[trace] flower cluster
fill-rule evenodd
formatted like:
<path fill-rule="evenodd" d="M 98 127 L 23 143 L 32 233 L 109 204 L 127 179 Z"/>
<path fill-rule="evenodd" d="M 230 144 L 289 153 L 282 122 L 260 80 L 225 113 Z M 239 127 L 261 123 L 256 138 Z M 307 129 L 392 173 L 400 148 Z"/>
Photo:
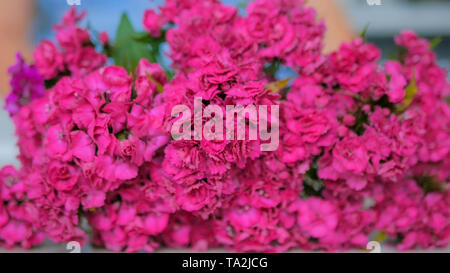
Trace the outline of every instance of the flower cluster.
<path fill-rule="evenodd" d="M 213 0 L 168 0 L 158 10 L 145 10 L 143 21 L 146 35 L 119 35 L 120 43 L 113 43 L 104 31 L 96 38 L 78 25 L 83 16 L 72 9 L 55 29 L 58 48 L 52 41 L 44 41 L 36 48 L 33 65 L 27 65 L 19 55 L 18 63 L 10 69 L 12 90 L 6 104 L 16 127 L 21 165 L 19 171 L 7 165 L 0 173 L 0 246 L 11 247 L 18 245 L 27 248 L 40 243 L 47 237 L 56 242 L 91 242 L 114 251 L 153 251 L 162 246 L 205 250 L 211 247 L 221 247 L 242 252 L 255 251 L 280 252 L 295 248 L 332 251 L 363 247 L 376 236 L 402 249 L 444 247 L 450 242 L 450 106 L 445 102 L 450 93 L 446 70 L 438 66 L 430 42 L 407 30 L 394 39 L 400 51 L 397 58 L 380 65 L 381 52 L 377 47 L 358 38 L 327 55 L 321 53 L 325 26 L 316 20 L 314 10 L 305 6 L 302 0 L 256 0 L 248 5 L 246 17 L 239 15 L 237 9 Z M 264 139 L 195 138 L 175 139 L 171 136 L 173 124 L 181 118 L 172 116 L 174 106 L 186 105 L 195 117 L 195 101 L 199 96 L 202 111 L 212 104 L 223 110 L 229 105 L 262 105 L 279 107 L 280 114 L 276 122 L 279 127 L 279 147 L 274 151 L 261 151 Z M 142 48 L 158 56 L 134 60 L 135 52 L 118 56 L 125 41 L 132 45 L 127 50 Z M 169 47 L 170 69 L 158 63 L 160 41 L 166 41 Z M 281 67 L 292 70 L 297 76 L 293 79 L 277 79 Z M 207 131 L 211 117 L 202 117 L 200 127 Z M 259 124 L 248 117 L 244 122 L 250 126 Z M 116 65 L 105 65 L 109 56 Z"/>
<path fill-rule="evenodd" d="M 5 109 L 12 115 L 16 114 L 22 106 L 28 104 L 33 100 L 42 96 L 45 92 L 44 81 L 43 77 L 38 73 L 35 67 L 26 63 L 20 53 L 16 54 L 17 63 L 13 66 L 8 69 L 9 74 L 11 74 L 11 82 L 10 80 L 11 91 L 6 99 L 5 104 Z"/>

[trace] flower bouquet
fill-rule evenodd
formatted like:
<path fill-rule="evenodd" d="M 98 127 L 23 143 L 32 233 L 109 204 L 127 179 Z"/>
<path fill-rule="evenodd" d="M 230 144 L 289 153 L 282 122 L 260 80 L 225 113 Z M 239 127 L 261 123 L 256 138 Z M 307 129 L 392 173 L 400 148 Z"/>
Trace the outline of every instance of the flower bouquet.
<path fill-rule="evenodd" d="M 394 39 L 399 51 L 384 64 L 380 64 L 381 50 L 360 37 L 329 54 L 321 53 L 325 24 L 316 20 L 316 12 L 299 0 L 255 0 L 248 5 L 245 16 L 216 0 L 169 0 L 157 10 L 146 10 L 143 17 L 144 32 L 137 32 L 124 14 L 113 42 L 106 33 L 79 27 L 84 14 L 71 9 L 55 28 L 55 41 L 42 41 L 35 49 L 31 66 L 18 54 L 16 64 L 10 68 L 12 90 L 6 101 L 6 108 L 15 124 L 21 167 L 5 166 L 0 173 L 0 246 L 30 248 L 48 238 L 55 242 L 90 242 L 113 251 L 153 251 L 162 246 L 200 250 L 218 247 L 240 252 L 280 252 L 292 249 L 335 251 L 365 247 L 369 241 L 383 241 L 401 249 L 446 247 L 450 239 L 450 108 L 447 102 L 450 90 L 446 71 L 437 65 L 432 43 L 407 30 Z M 170 59 L 170 65 L 164 64 L 164 54 Z M 280 71 L 289 71 L 291 77 L 284 77 Z"/>

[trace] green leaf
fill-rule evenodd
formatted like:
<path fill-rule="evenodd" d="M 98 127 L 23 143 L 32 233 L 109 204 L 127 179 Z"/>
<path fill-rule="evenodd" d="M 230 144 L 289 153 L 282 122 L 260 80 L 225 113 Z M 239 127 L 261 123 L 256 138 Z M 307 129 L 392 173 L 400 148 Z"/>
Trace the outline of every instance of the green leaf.
<path fill-rule="evenodd" d="M 355 118 L 355 123 L 350 129 L 355 132 L 358 136 L 360 136 L 364 134 L 366 129 L 366 125 L 369 124 L 369 117 L 367 113 L 360 107 L 353 113 L 353 114 Z"/>
<path fill-rule="evenodd" d="M 430 49 L 434 49 L 435 48 L 442 42 L 442 38 L 440 37 L 437 37 L 433 38 L 430 42 Z"/>
<path fill-rule="evenodd" d="M 156 62 L 156 58 L 153 56 L 152 52 L 147 43 L 133 38 L 139 35 L 134 29 L 126 13 L 123 13 L 116 35 L 116 40 L 114 44 L 111 49 L 111 55 L 116 65 L 124 67 L 128 72 L 134 73 L 140 59 L 144 58 L 152 62 Z"/>
<path fill-rule="evenodd" d="M 115 135 L 118 140 L 121 141 L 127 140 L 129 136 L 131 133 L 132 132 L 125 130 L 123 130 L 119 132 Z"/>
<path fill-rule="evenodd" d="M 169 80 L 173 78 L 173 74 L 169 67 L 168 68 L 164 67 L 162 63 L 160 61 L 161 55 L 160 48 L 161 44 L 165 42 L 166 32 L 166 30 L 162 30 L 161 35 L 158 37 L 154 37 L 150 36 L 148 32 L 138 32 L 134 34 L 132 38 L 136 41 L 144 43 L 148 45 L 150 45 L 152 55 L 165 71 L 166 74 Z"/>
<path fill-rule="evenodd" d="M 141 32 L 137 32 L 131 37 L 136 41 L 148 43 L 154 45 L 158 45 L 164 42 L 165 42 L 165 40 L 166 30 L 162 30 L 161 33 L 162 34 L 158 37 L 151 37 L 149 33 L 145 31 Z"/>
<path fill-rule="evenodd" d="M 412 102 L 418 90 L 416 81 L 414 73 L 413 74 L 412 78 L 406 89 L 406 92 L 404 102 L 401 106 L 396 109 L 396 112 L 400 113 L 404 111 Z"/>
<path fill-rule="evenodd" d="M 169 80 L 169 81 L 173 79 L 174 77 L 174 73 L 170 70 L 165 70 L 166 75 Z"/>
<path fill-rule="evenodd" d="M 303 181 L 303 190 L 300 194 L 300 197 L 305 199 L 310 197 L 313 196 L 321 197 L 325 186 L 323 181 L 318 177 L 318 170 L 317 161 L 319 157 L 314 158 L 314 162 L 310 165 L 310 169 L 304 174 Z"/>
<path fill-rule="evenodd" d="M 290 78 L 285 78 L 287 79 L 271 82 L 265 87 L 266 90 L 270 90 L 274 92 L 279 92 L 285 88 L 288 84 L 290 80 Z"/>
<path fill-rule="evenodd" d="M 281 65 L 281 60 L 277 58 L 275 58 L 268 66 L 264 68 L 264 72 L 269 75 L 272 76 L 274 76 L 279 69 L 279 68 Z"/>
<path fill-rule="evenodd" d="M 446 186 L 445 182 L 440 181 L 437 176 L 423 175 L 415 178 L 416 182 L 423 190 L 426 194 L 436 192 L 441 192 L 445 191 L 446 187 Z"/>
<path fill-rule="evenodd" d="M 370 25 L 370 23 L 366 23 L 366 24 L 363 29 L 359 36 L 364 39 L 365 39 L 368 29 Z"/>
<path fill-rule="evenodd" d="M 378 233 L 375 237 L 375 241 L 382 242 L 386 240 L 388 236 L 386 232 L 382 231 Z"/>
<path fill-rule="evenodd" d="M 132 35 L 132 39 L 139 42 L 143 42 L 150 43 L 152 41 L 152 37 L 146 32 L 145 31 L 143 32 L 137 32 Z"/>
<path fill-rule="evenodd" d="M 248 4 L 249 1 L 247 0 L 242 0 L 238 2 L 238 5 L 237 3 L 238 8 L 246 10 L 245 9 L 247 8 Z"/>

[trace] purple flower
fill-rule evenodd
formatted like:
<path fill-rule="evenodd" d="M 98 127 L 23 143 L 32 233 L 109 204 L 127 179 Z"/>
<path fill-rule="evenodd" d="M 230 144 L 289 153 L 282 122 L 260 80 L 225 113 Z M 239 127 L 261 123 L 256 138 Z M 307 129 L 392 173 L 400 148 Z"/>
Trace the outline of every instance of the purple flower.
<path fill-rule="evenodd" d="M 12 90 L 6 99 L 5 106 L 5 110 L 9 112 L 11 116 L 12 115 L 16 114 L 19 110 L 22 105 L 25 105 L 38 98 L 42 97 L 45 90 L 43 77 L 39 74 L 36 68 L 32 65 L 28 65 L 24 60 L 21 54 L 17 53 L 16 57 L 17 61 L 15 65 L 11 66 L 8 70 L 8 72 L 11 76 L 10 85 Z"/>

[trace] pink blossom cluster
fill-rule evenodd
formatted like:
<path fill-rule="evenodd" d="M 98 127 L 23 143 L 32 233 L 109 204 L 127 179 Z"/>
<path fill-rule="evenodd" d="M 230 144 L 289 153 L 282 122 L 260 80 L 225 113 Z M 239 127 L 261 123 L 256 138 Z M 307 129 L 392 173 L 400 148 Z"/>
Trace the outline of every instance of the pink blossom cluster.
<path fill-rule="evenodd" d="M 323 22 L 317 21 L 314 10 L 305 6 L 302 0 L 257 0 L 248 4 L 246 17 L 239 15 L 236 8 L 224 5 L 216 0 L 168 0 L 158 11 L 146 10 L 142 24 L 152 38 L 166 37 L 174 78 L 168 77 L 161 65 L 141 59 L 134 72 L 117 65 L 106 66 L 107 55 L 96 51 L 91 34 L 77 24 L 83 18 L 72 9 L 55 29 L 58 46 L 45 40 L 35 49 L 33 66 L 27 65 L 22 59 L 10 73 L 22 86 L 13 85 L 13 93 L 19 98 L 10 112 L 16 128 L 21 166 L 19 170 L 7 165 L 0 173 L 0 246 L 29 248 L 40 243 L 47 237 L 56 242 L 90 242 L 114 251 L 154 251 L 163 246 L 201 250 L 219 246 L 238 252 L 280 252 L 294 249 L 335 251 L 365 247 L 375 237 L 387 237 L 386 242 L 397 245 L 399 249 L 446 247 L 450 239 L 450 107 L 445 100 L 450 94 L 447 71 L 438 66 L 430 42 L 407 30 L 395 38 L 400 53 L 395 60 L 380 64 L 381 52 L 377 47 L 358 38 L 328 55 L 321 53 L 325 28 Z M 195 97 L 201 97 L 203 109 L 212 103 L 224 109 L 228 105 L 279 105 L 280 144 L 275 152 L 262 152 L 259 145 L 265 140 L 173 140 L 170 128 L 178 118 L 170 115 L 174 106 L 184 104 L 193 110 Z M 283 65 L 298 74 L 289 84 L 277 89 L 276 69 Z M 103 33 L 98 37 L 104 47 L 113 46 L 107 35 Z"/>

